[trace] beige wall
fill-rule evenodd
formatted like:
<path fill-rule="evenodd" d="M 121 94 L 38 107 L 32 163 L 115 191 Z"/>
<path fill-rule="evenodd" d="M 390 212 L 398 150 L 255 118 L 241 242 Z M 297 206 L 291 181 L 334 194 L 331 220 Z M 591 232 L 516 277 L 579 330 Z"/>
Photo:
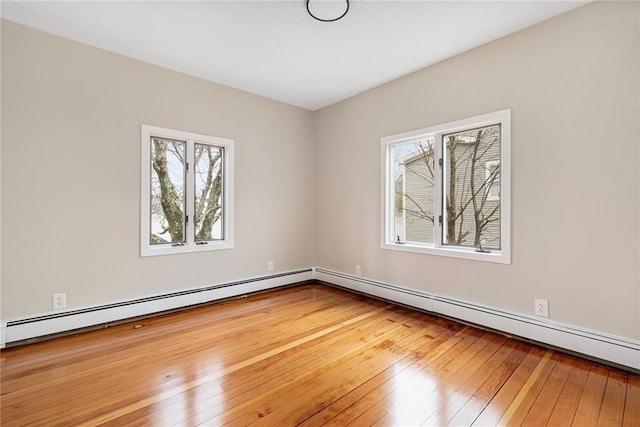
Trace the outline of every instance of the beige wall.
<path fill-rule="evenodd" d="M 640 338 L 638 258 L 639 209 L 638 102 L 638 3 L 592 4 L 445 61 L 317 112 L 316 121 L 316 149 L 317 265 L 353 274 L 356 263 L 362 266 L 362 274 L 370 278 L 523 313 L 533 314 L 534 298 L 548 298 L 552 319 L 631 338 Z M 498 110 L 512 108 L 512 265 L 506 265 L 380 250 L 380 137 Z"/>
<path fill-rule="evenodd" d="M 4 21 L 2 27 L 2 151 L 2 222 L 2 306 L 4 319 L 47 312 L 51 310 L 51 293 L 66 292 L 69 308 L 100 304 L 267 274 L 266 261 L 274 259 L 276 272 L 314 265 L 313 113 L 287 105 L 120 56 Z M 235 250 L 143 258 L 139 258 L 140 129 L 142 123 L 235 139 Z"/>
<path fill-rule="evenodd" d="M 639 78 L 639 5 L 635 3 L 593 4 L 463 54 L 315 113 L 303 110 L 119 56 L 7 22 L 2 25 L 2 301 L 3 319 L 49 312 L 52 292 L 67 292 L 69 307 L 100 304 L 265 274 L 266 261 L 273 258 L 279 271 L 314 265 L 352 273 L 356 264 L 362 265 L 363 276 L 531 315 L 534 298 L 549 298 L 552 319 L 636 339 L 640 338 L 639 300 L 640 221 Z M 380 137 L 505 108 L 512 108 L 512 265 L 506 265 L 380 250 Z M 139 208 L 140 122 L 235 139 L 236 143 L 235 249 L 227 251 L 139 258 Z"/>

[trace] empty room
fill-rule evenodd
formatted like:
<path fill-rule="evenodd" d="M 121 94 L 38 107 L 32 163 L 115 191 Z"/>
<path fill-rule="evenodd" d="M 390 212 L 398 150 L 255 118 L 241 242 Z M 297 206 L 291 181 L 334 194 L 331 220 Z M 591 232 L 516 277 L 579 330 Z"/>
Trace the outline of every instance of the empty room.
<path fill-rule="evenodd" d="M 365 0 L 205 1 L 1 1 L 0 280 L 0 425 L 5 426 L 213 426 L 217 425 L 332 426 L 640 426 L 640 1 L 387 1 Z"/>

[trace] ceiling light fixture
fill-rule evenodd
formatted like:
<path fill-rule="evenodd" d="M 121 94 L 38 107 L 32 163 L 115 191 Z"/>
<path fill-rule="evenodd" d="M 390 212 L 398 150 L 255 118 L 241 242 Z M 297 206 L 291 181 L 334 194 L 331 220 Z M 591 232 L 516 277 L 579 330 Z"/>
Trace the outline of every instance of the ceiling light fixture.
<path fill-rule="evenodd" d="M 333 22 L 337 21 L 341 19 L 348 13 L 350 4 L 349 5 L 349 0 L 345 0 L 346 2 L 346 8 L 344 12 L 339 16 L 335 18 L 331 19 L 326 19 L 320 18 L 314 15 L 310 10 L 309 6 L 310 0 L 306 0 L 306 8 L 309 15 L 315 19 L 322 22 Z"/>

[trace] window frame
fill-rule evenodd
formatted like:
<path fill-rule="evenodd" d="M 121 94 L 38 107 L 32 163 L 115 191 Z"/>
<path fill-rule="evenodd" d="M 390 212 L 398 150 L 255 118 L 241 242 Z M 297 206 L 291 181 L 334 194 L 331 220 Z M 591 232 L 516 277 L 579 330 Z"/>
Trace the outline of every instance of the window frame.
<path fill-rule="evenodd" d="M 510 201 L 511 131 L 511 109 L 507 109 L 388 136 L 381 138 L 381 249 L 419 253 L 506 264 L 511 264 Z M 434 147 L 434 160 L 443 159 L 443 135 L 496 124 L 501 125 L 500 159 L 500 250 L 492 250 L 488 253 L 478 252 L 474 248 L 458 246 L 442 245 L 442 229 L 444 225 L 434 220 L 434 243 L 403 242 L 398 244 L 394 239 L 395 208 L 394 204 L 395 198 L 393 146 L 431 137 L 435 138 Z M 442 168 L 438 166 L 434 187 L 434 214 L 434 218 L 444 214 L 443 189 L 443 178 Z"/>
<path fill-rule="evenodd" d="M 234 141 L 230 139 L 142 124 L 141 129 L 141 173 L 140 177 L 141 187 L 140 253 L 141 257 L 211 251 L 233 248 L 233 194 L 234 184 L 233 179 Z M 185 242 L 183 246 L 161 245 L 150 245 L 151 212 L 151 139 L 154 138 L 171 139 L 185 142 L 186 159 L 189 166 L 185 174 L 185 213 L 190 219 L 187 223 L 185 229 Z M 196 244 L 195 237 L 195 223 L 194 219 L 195 199 L 194 173 L 195 169 L 194 150 L 196 143 L 214 146 L 223 148 L 222 171 L 223 175 L 222 206 L 222 229 L 223 239 L 207 241 L 207 244 Z"/>

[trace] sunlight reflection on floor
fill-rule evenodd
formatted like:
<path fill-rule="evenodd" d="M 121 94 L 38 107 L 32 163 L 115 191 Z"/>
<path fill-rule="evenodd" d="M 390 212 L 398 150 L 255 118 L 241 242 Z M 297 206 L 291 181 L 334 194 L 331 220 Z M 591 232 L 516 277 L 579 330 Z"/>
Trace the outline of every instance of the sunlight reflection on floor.
<path fill-rule="evenodd" d="M 208 359 L 197 368 L 184 370 L 179 374 L 175 372 L 170 375 L 177 377 L 170 381 L 158 385 L 159 395 L 167 396 L 155 404 L 153 425 L 179 425 L 184 424 L 186 420 L 191 420 L 186 424 L 191 424 L 208 419 L 225 410 L 225 397 L 223 385 L 224 377 L 220 375 L 212 375 L 211 367 L 215 366 L 219 369 L 223 369 L 220 361 Z M 209 380 L 202 384 L 198 384 L 197 378 L 209 377 Z M 195 375 L 189 375 L 189 371 L 195 372 Z M 194 378 L 190 381 L 186 381 L 185 378 Z"/>
<path fill-rule="evenodd" d="M 455 389 L 450 387 L 446 379 L 440 379 L 426 370 L 413 366 L 406 367 L 399 363 L 396 367 L 397 374 L 391 380 L 392 394 L 388 403 L 388 411 L 381 424 L 401 426 L 412 425 L 436 425 L 440 426 L 447 425 L 457 412 L 472 396 L 464 391 L 464 386 Z"/>

